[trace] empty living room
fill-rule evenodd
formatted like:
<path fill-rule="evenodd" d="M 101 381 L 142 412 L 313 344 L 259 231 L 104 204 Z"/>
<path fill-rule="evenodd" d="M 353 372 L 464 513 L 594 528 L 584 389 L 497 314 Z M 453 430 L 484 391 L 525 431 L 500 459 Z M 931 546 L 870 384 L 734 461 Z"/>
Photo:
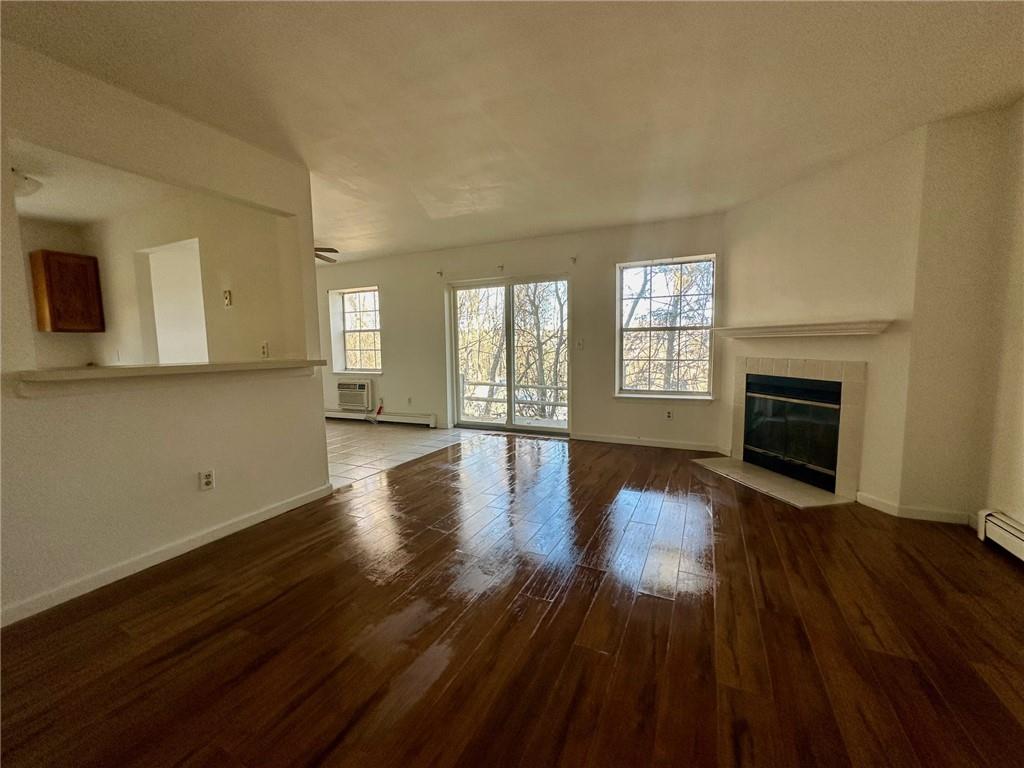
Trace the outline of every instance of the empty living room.
<path fill-rule="evenodd" d="M 0 335 L 0 762 L 7 768 L 727 768 L 1024 767 L 1024 2 L 3 2 L 0 6 L 0 143 L 3 152 Z"/>

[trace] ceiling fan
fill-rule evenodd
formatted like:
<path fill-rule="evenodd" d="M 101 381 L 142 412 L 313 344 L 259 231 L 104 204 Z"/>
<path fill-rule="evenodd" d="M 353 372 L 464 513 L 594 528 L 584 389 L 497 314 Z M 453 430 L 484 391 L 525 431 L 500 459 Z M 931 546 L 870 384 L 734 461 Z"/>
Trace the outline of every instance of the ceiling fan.
<path fill-rule="evenodd" d="M 314 254 L 315 258 L 328 263 L 334 264 L 338 262 L 338 260 L 325 254 L 338 254 L 339 252 L 337 249 L 329 247 L 314 247 Z"/>

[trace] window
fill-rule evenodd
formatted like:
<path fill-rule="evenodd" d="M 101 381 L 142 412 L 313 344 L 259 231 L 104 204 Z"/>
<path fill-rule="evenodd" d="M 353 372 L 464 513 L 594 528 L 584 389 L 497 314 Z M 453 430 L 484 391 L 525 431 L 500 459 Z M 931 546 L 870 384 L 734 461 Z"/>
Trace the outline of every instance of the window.
<path fill-rule="evenodd" d="M 350 371 L 380 372 L 381 368 L 380 315 L 378 289 L 374 287 L 356 289 L 331 291 L 329 295 L 331 314 L 331 325 L 334 368 L 335 372 Z"/>
<path fill-rule="evenodd" d="M 618 264 L 618 354 L 617 393 L 621 395 L 685 397 L 692 396 L 711 396 L 711 330 L 712 329 L 715 255 L 693 257 L 622 264 Z"/>

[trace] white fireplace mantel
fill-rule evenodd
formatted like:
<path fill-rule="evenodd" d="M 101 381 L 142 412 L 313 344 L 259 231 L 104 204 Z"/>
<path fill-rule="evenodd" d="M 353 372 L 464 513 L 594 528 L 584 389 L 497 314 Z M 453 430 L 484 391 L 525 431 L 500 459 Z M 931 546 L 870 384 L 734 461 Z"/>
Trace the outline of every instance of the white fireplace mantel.
<path fill-rule="evenodd" d="M 795 337 L 824 336 L 851 336 L 878 335 L 884 332 L 891 324 L 893 320 L 858 320 L 856 321 L 826 322 L 814 322 L 810 323 L 720 327 L 713 329 L 717 335 L 732 338 Z"/>

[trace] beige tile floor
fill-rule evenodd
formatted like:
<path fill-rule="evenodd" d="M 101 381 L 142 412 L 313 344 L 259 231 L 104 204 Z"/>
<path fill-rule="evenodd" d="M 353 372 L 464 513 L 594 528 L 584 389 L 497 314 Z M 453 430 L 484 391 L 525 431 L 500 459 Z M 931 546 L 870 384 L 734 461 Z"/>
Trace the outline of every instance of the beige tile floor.
<path fill-rule="evenodd" d="M 456 429 L 431 429 L 421 426 L 380 423 L 376 425 L 363 421 L 339 419 L 326 419 L 328 464 L 331 481 L 335 487 L 347 485 L 461 441 L 464 435 L 480 435 L 479 431 Z"/>

